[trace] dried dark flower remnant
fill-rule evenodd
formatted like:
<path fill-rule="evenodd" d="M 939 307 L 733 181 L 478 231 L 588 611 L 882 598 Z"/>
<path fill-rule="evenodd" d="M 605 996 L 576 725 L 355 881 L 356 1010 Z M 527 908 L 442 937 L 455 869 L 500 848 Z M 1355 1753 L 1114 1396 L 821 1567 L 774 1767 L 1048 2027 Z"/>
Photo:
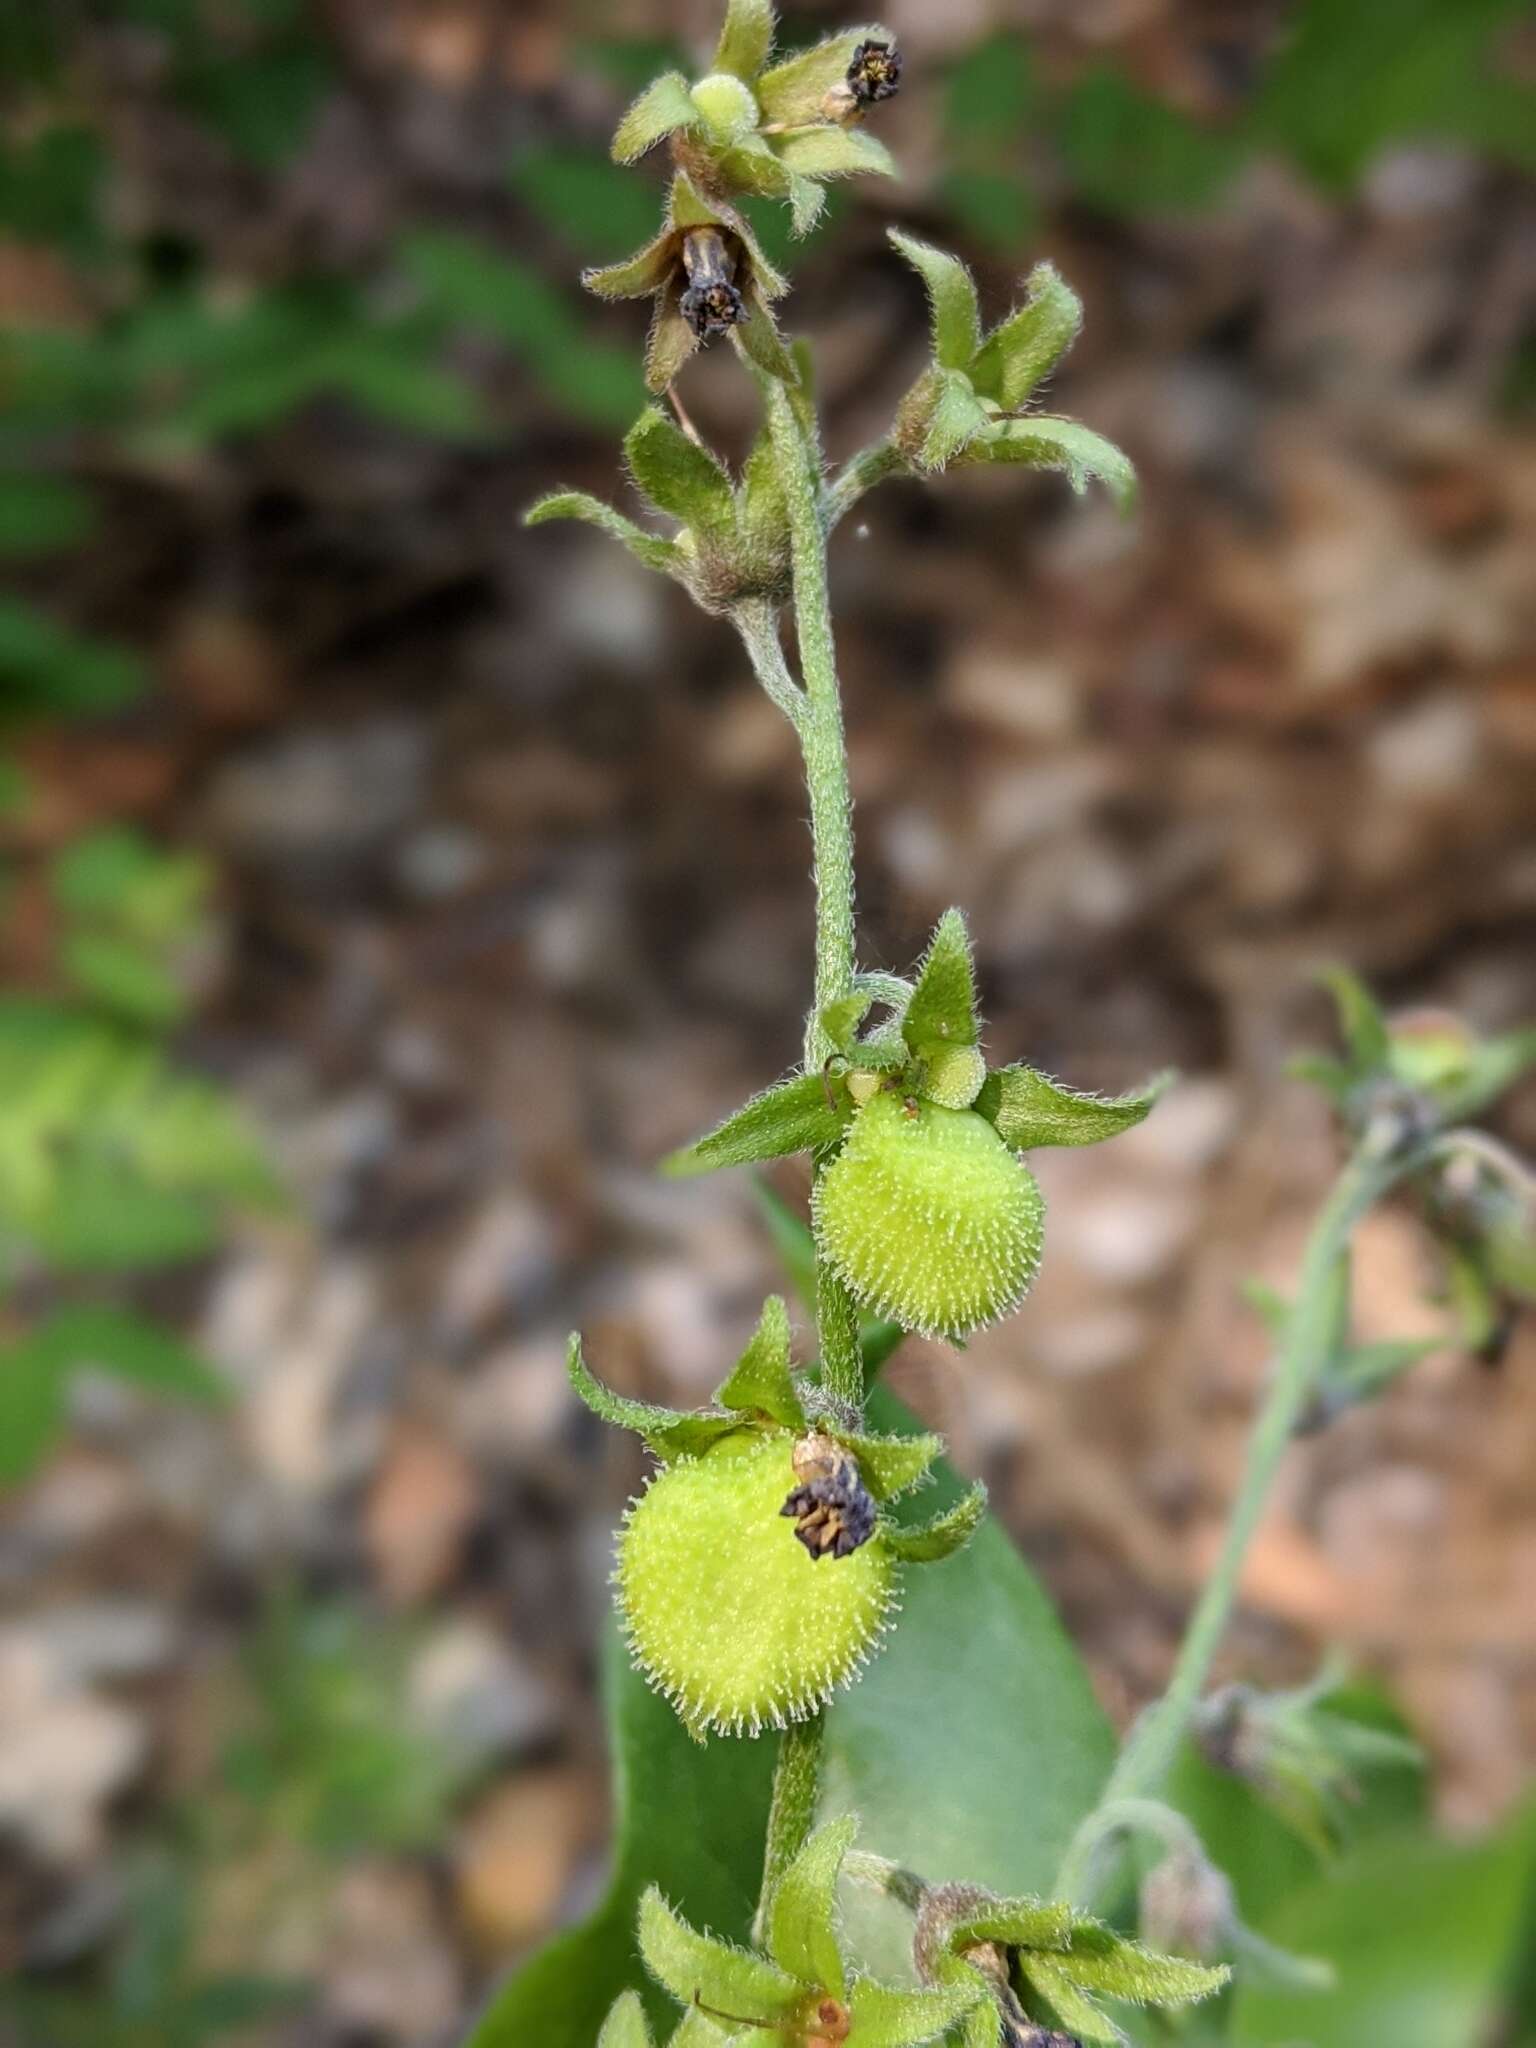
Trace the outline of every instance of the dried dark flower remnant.
<path fill-rule="evenodd" d="M 801 1482 L 787 1498 L 780 1513 L 797 1521 L 795 1534 L 814 1560 L 823 1556 L 848 1557 L 874 1534 L 878 1518 L 875 1502 L 864 1485 L 855 1456 L 829 1437 L 814 1433 L 797 1442 L 793 1455 L 794 1472 Z"/>
<path fill-rule="evenodd" d="M 706 341 L 741 323 L 747 316 L 742 294 L 734 282 L 736 266 L 722 231 L 703 226 L 688 233 L 682 243 L 682 259 L 688 282 L 679 302 L 682 315 L 699 341 Z"/>
<path fill-rule="evenodd" d="M 867 39 L 856 46 L 847 71 L 847 86 L 856 103 L 861 107 L 877 104 L 895 96 L 899 89 L 903 65 L 902 55 L 896 44 Z"/>
<path fill-rule="evenodd" d="M 839 2048 L 847 2040 L 852 2028 L 852 2017 L 847 2008 L 840 2000 L 829 1997 L 819 2000 L 810 2020 L 811 2031 L 807 2037 L 806 2048 Z"/>

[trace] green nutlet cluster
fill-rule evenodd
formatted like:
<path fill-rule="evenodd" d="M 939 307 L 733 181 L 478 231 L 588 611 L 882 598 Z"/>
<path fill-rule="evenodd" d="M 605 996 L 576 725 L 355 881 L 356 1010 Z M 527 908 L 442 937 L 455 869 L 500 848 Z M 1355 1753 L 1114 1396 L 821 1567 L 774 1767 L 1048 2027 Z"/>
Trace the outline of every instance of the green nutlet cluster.
<path fill-rule="evenodd" d="M 877 1529 L 845 1553 L 823 1560 L 782 1512 L 800 1486 L 789 1433 L 745 1431 L 725 1438 L 699 1458 L 682 1460 L 661 1470 L 630 1510 L 620 1542 L 616 1579 L 625 1633 L 642 1672 L 671 1702 L 692 1733 L 752 1734 L 801 1719 L 851 1681 L 873 1652 L 898 1606 L 895 1556 Z"/>
<path fill-rule="evenodd" d="M 971 1111 L 880 1092 L 857 1115 L 848 1141 L 817 1185 L 813 1206 L 818 1240 L 857 1299 L 878 1313 L 924 1334 L 957 1340 L 1017 1307 L 1034 1277 L 1041 1254 L 1044 1206 L 1037 1182 L 984 1118 Z"/>

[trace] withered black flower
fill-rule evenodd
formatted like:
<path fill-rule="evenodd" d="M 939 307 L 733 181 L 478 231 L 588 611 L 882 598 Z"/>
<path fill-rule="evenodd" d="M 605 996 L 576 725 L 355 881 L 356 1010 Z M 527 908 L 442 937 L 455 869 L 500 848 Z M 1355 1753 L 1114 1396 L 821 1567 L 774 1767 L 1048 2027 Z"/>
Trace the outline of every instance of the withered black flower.
<path fill-rule="evenodd" d="M 796 1519 L 796 1536 L 814 1559 L 829 1555 L 839 1558 L 850 1555 L 873 1536 L 878 1518 L 876 1504 L 863 1482 L 855 1457 L 832 1439 L 818 1434 L 806 1437 L 795 1446 L 792 1465 L 801 1483 L 786 1499 L 780 1514 Z"/>
<path fill-rule="evenodd" d="M 694 334 L 702 341 L 723 333 L 746 318 L 745 301 L 734 281 L 735 263 L 722 233 L 712 228 L 699 228 L 684 236 L 681 255 L 689 284 L 680 297 L 679 309 Z"/>
<path fill-rule="evenodd" d="M 902 71 L 902 55 L 896 44 L 867 39 L 856 46 L 846 74 L 848 87 L 861 107 L 871 105 L 893 98 L 899 89 Z"/>

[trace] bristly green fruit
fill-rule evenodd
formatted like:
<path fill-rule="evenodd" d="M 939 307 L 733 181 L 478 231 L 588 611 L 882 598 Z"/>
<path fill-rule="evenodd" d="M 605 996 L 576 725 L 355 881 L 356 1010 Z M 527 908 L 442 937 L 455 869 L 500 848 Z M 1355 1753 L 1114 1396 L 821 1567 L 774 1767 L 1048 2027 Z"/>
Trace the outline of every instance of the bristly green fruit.
<path fill-rule="evenodd" d="M 1016 1307 L 1032 1281 L 1040 1258 L 1044 1204 L 1038 1184 L 986 1120 L 975 1112 L 881 1093 L 859 1111 L 846 1144 L 816 1186 L 813 1218 L 819 1243 L 861 1305 L 914 1331 L 955 1341 Z"/>
<path fill-rule="evenodd" d="M 897 1566 L 882 1529 L 846 1557 L 811 1557 L 781 1510 L 798 1483 L 789 1432 L 744 1431 L 659 1472 L 629 1511 L 620 1542 L 615 1578 L 627 1641 L 646 1680 L 668 1698 L 691 1733 L 751 1734 L 806 1718 L 852 1680 L 877 1647 L 896 1608 Z"/>

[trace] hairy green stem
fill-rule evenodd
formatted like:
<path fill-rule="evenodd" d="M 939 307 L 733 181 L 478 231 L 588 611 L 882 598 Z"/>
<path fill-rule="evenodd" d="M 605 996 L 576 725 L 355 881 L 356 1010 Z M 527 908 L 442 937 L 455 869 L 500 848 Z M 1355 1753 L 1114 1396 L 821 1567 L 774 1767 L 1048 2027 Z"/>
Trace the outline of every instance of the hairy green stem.
<path fill-rule="evenodd" d="M 765 379 L 770 432 L 789 512 L 796 625 L 806 713 L 799 726 L 810 804 L 817 910 L 815 993 L 806 1035 L 806 1067 L 814 1072 L 832 1049 L 817 1021 L 825 1007 L 849 993 L 854 975 L 853 857 L 847 760 L 827 581 L 826 534 L 821 512 L 819 457 L 782 383 Z"/>
<path fill-rule="evenodd" d="M 1314 1225 L 1303 1260 L 1297 1300 L 1289 1318 L 1268 1393 L 1251 1435 L 1243 1477 L 1217 1564 L 1191 1616 L 1166 1692 L 1135 1724 L 1099 1801 L 1073 1837 L 1057 1880 L 1056 1896 L 1086 1902 L 1095 1851 L 1106 1837 L 1106 1811 L 1155 1798 L 1176 1757 L 1237 1599 L 1243 1566 L 1284 1455 L 1310 1399 L 1327 1354 L 1335 1305 L 1332 1281 L 1358 1220 L 1393 1186 L 1424 1163 L 1427 1147 L 1402 1143 L 1398 1133 L 1370 1133 L 1341 1172 Z"/>
<path fill-rule="evenodd" d="M 829 533 L 866 492 L 888 477 L 901 473 L 906 466 L 904 458 L 889 440 L 881 440 L 862 450 L 852 458 L 826 487 L 824 495 L 826 525 Z"/>
<path fill-rule="evenodd" d="M 763 1878 L 754 1931 L 755 1938 L 761 1942 L 773 1894 L 784 1873 L 812 1830 L 819 1790 L 825 1719 L 820 1711 L 812 1718 L 790 1725 L 782 1735 L 775 1773 L 766 1842 Z"/>
<path fill-rule="evenodd" d="M 781 382 L 762 380 L 771 439 L 789 514 L 797 643 L 803 687 L 793 695 L 776 635 L 768 619 L 738 615 L 738 622 L 763 685 L 791 717 L 801 742 L 809 795 L 816 897 L 815 988 L 805 1041 L 806 1070 L 817 1070 L 833 1049 L 818 1021 L 826 1007 L 851 992 L 855 969 L 851 800 L 828 588 L 819 451 Z M 777 1761 L 758 1916 L 759 1934 L 779 1880 L 814 1825 L 825 1720 L 821 1713 L 784 1731 Z M 857 1311 L 841 1280 L 818 1254 L 816 1269 L 818 1326 L 824 1388 L 861 1418 L 865 1390 Z"/>
<path fill-rule="evenodd" d="M 748 653 L 756 678 L 770 699 L 785 715 L 803 740 L 808 711 L 806 695 L 790 674 L 780 642 L 776 609 L 767 599 L 750 599 L 737 606 L 731 615 Z"/>

